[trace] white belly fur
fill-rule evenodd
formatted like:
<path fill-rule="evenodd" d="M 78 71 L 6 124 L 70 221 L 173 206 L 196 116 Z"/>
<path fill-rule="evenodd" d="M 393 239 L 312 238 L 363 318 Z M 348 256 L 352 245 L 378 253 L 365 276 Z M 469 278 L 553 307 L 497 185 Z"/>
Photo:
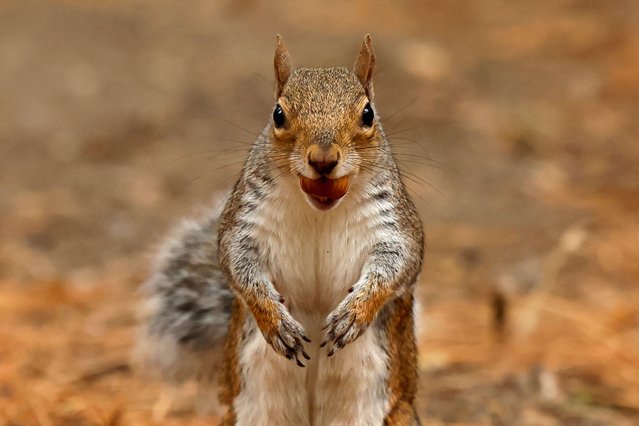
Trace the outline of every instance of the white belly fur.
<path fill-rule="evenodd" d="M 373 239 L 372 231 L 368 222 L 362 219 L 369 214 L 361 209 L 379 208 L 379 206 L 358 207 L 347 196 L 339 206 L 327 212 L 317 212 L 308 205 L 301 194 L 288 188 L 289 197 L 272 198 L 262 212 L 255 211 L 255 222 L 260 224 L 258 236 L 260 247 L 268 256 L 270 278 L 282 296 L 293 317 L 299 321 L 312 341 L 306 348 L 311 358 L 302 369 L 272 350 L 259 332 L 254 334 L 252 340 L 241 349 L 240 358 L 245 386 L 234 403 L 238 425 L 303 425 L 316 426 L 339 425 L 381 425 L 388 410 L 388 400 L 385 387 L 387 374 L 387 355 L 381 348 L 375 331 L 370 329 L 357 340 L 329 358 L 319 345 L 323 338 L 322 327 L 327 316 L 347 294 L 349 289 L 359 278 Z"/>

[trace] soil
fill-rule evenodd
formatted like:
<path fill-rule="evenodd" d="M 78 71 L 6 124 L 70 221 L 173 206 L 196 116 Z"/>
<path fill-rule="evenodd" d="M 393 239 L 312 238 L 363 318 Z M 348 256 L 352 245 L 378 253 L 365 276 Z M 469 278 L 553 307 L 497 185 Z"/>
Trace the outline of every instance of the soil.
<path fill-rule="evenodd" d="M 425 425 L 639 425 L 639 33 L 639 3 L 633 0 L 536 2 L 487 0 L 303 2 L 120 0 L 4 0 L 0 8 L 0 425 L 215 425 L 216 416 L 199 412 L 191 387 L 174 391 L 134 370 L 129 358 L 135 337 L 137 290 L 147 275 L 153 251 L 176 222 L 207 207 L 233 184 L 252 141 L 267 121 L 273 105 L 272 59 L 276 33 L 283 34 L 295 63 L 304 66 L 351 65 L 364 34 L 371 31 L 376 52 L 375 101 L 407 185 L 423 216 L 429 245 L 419 288 L 420 385 L 419 410 Z"/>

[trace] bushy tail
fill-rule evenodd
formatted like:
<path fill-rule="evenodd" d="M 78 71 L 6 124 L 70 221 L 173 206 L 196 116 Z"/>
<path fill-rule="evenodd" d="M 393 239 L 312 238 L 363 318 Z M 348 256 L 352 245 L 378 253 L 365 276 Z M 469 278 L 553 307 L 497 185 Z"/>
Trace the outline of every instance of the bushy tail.
<path fill-rule="evenodd" d="M 134 357 L 139 366 L 173 384 L 179 384 L 192 379 L 204 386 L 214 390 L 221 365 L 222 347 L 229 325 L 233 295 L 218 265 L 217 248 L 217 230 L 219 215 L 217 211 L 200 220 L 188 220 L 183 222 L 162 249 L 150 278 L 143 286 L 144 299 L 141 311 L 142 322 Z"/>

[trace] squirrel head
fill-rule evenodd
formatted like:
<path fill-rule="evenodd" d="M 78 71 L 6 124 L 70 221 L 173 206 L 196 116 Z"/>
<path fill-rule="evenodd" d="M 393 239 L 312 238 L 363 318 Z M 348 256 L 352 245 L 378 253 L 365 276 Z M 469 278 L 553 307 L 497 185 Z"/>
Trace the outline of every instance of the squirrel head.
<path fill-rule="evenodd" d="M 317 69 L 292 67 L 290 57 L 282 38 L 278 35 L 274 63 L 276 83 L 276 100 L 270 130 L 271 158 L 278 168 L 300 180 L 300 187 L 313 207 L 320 210 L 327 210 L 336 206 L 349 189 L 352 180 L 362 173 L 374 171 L 377 166 L 376 160 L 383 137 L 373 105 L 373 86 L 372 81 L 375 59 L 370 35 L 366 35 L 356 59 L 354 70 L 338 67 Z"/>

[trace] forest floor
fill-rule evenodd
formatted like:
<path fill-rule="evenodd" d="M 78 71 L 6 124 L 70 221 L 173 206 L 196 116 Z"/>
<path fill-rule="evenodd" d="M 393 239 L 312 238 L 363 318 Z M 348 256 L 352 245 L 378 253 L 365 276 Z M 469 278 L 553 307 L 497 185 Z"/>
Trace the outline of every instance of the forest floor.
<path fill-rule="evenodd" d="M 407 185 L 422 214 L 427 234 L 426 262 L 419 286 L 420 412 L 425 425 L 639 425 L 639 105 L 639 3 L 633 0 L 536 2 L 483 0 L 366 2 L 291 2 L 277 9 L 254 1 L 14 1 L 0 3 L 0 376 L 0 425 L 215 425 L 215 417 L 199 414 L 189 386 L 170 395 L 162 384 L 140 375 L 129 360 L 135 339 L 137 291 L 148 272 L 152 253 L 174 223 L 202 208 L 232 185 L 248 148 L 272 109 L 274 33 L 283 33 L 295 63 L 310 66 L 351 65 L 363 34 L 372 31 L 377 55 L 376 103 Z"/>

